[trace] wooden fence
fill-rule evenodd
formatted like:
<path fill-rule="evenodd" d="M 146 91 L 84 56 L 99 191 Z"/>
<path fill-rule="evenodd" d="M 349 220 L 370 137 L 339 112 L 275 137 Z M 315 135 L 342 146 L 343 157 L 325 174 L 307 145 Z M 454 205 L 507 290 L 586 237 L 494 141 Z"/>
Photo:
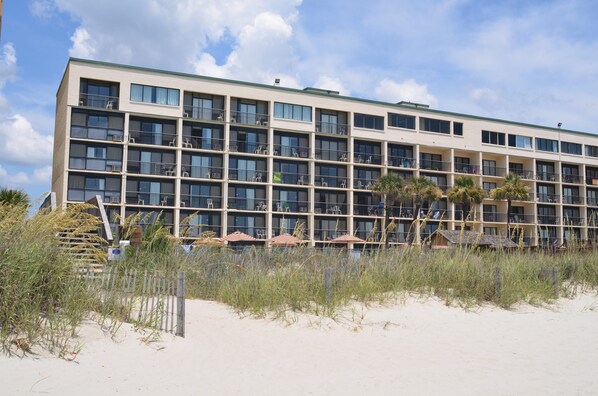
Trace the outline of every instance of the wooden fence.
<path fill-rule="evenodd" d="M 101 273 L 90 271 L 85 275 L 86 284 L 91 296 L 97 301 L 97 309 L 101 314 L 114 317 L 127 322 L 135 322 L 145 326 L 172 333 L 183 338 L 185 334 L 185 303 L 186 275 L 183 271 L 169 276 L 155 273 L 150 273 L 146 270 L 142 273 L 137 270 L 128 270 L 120 271 L 114 266 Z"/>

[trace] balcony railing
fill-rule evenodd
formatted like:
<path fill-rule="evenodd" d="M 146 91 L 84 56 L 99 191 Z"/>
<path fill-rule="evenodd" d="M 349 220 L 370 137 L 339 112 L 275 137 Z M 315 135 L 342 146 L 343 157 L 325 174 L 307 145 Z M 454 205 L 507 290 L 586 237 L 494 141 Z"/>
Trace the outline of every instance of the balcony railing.
<path fill-rule="evenodd" d="M 78 157 L 69 157 L 69 168 L 74 169 L 90 170 L 103 171 L 118 172 L 122 171 L 122 161 L 99 159 L 94 158 Z"/>
<path fill-rule="evenodd" d="M 237 231 L 242 232 L 255 238 L 261 240 L 265 240 L 267 236 L 267 229 L 264 227 L 257 227 L 237 226 L 228 226 L 227 231 L 229 234 Z"/>
<path fill-rule="evenodd" d="M 120 191 L 110 191 L 91 189 L 83 189 L 69 188 L 67 194 L 67 200 L 72 201 L 86 202 L 93 198 L 97 195 L 101 196 L 104 203 L 112 204 L 116 204 L 120 203 L 121 197 Z"/>
<path fill-rule="evenodd" d="M 357 237 L 362 239 L 367 242 L 378 242 L 381 240 L 382 232 L 380 231 L 376 231 L 370 230 L 372 231 L 361 230 L 357 229 L 354 234 Z"/>
<path fill-rule="evenodd" d="M 283 234 L 288 233 L 297 237 L 303 240 L 309 239 L 309 230 L 304 222 L 303 226 L 299 230 L 299 226 L 297 225 L 294 227 L 272 227 L 272 235 L 275 236 Z M 303 235 L 296 234 L 301 231 Z"/>
<path fill-rule="evenodd" d="M 451 163 L 449 162 L 438 161 L 432 160 L 420 160 L 419 165 L 419 169 L 438 171 L 443 171 L 447 172 L 450 171 L 451 167 Z"/>
<path fill-rule="evenodd" d="M 285 212 L 302 213 L 307 213 L 309 209 L 309 202 L 305 201 L 297 201 L 277 200 L 273 200 L 272 203 L 273 207 L 273 211 L 287 213 Z"/>
<path fill-rule="evenodd" d="M 484 222 L 497 222 L 502 223 L 506 222 L 507 218 L 507 217 L 506 213 L 487 212 L 483 212 L 483 214 L 482 218 Z"/>
<path fill-rule="evenodd" d="M 177 147 L 176 134 L 163 133 L 149 132 L 144 131 L 130 130 L 129 133 L 129 143 L 136 144 L 160 145 L 164 146 Z"/>
<path fill-rule="evenodd" d="M 315 152 L 315 159 L 317 160 L 338 161 L 343 162 L 347 162 L 349 157 L 349 152 L 344 150 L 343 151 L 337 150 L 325 150 L 317 148 Z"/>
<path fill-rule="evenodd" d="M 346 227 L 342 227 L 344 228 L 334 229 L 314 229 L 314 240 L 319 241 L 328 241 L 330 240 L 341 236 L 347 234 L 347 230 Z"/>
<path fill-rule="evenodd" d="M 558 173 L 544 172 L 536 172 L 536 180 L 547 181 L 554 182 L 558 182 L 559 180 L 559 175 Z"/>
<path fill-rule="evenodd" d="M 560 196 L 555 194 L 537 194 L 536 202 L 551 203 L 558 203 L 560 199 Z"/>
<path fill-rule="evenodd" d="M 342 188 L 347 188 L 348 182 L 346 177 L 324 176 L 316 175 L 315 180 L 315 185 L 321 187 Z"/>
<path fill-rule="evenodd" d="M 587 197 L 587 205 L 592 206 L 598 206 L 598 198 L 594 197 Z"/>
<path fill-rule="evenodd" d="M 234 152 L 248 153 L 255 154 L 268 155 L 268 144 L 265 142 L 257 142 L 235 141 L 231 140 L 228 147 L 229 151 Z"/>
<path fill-rule="evenodd" d="M 576 184 L 583 184 L 583 176 L 578 175 L 564 174 L 562 176 L 562 181 L 563 183 Z"/>
<path fill-rule="evenodd" d="M 183 117 L 188 118 L 201 120 L 216 121 L 224 122 L 226 118 L 226 113 L 224 109 L 209 108 L 193 106 L 184 106 L 183 111 Z"/>
<path fill-rule="evenodd" d="M 563 204 L 582 205 L 584 202 L 584 198 L 583 196 L 575 195 L 563 195 L 562 198 L 562 202 Z"/>
<path fill-rule="evenodd" d="M 306 185 L 310 185 L 310 178 L 309 174 L 295 173 L 291 173 L 273 172 L 273 183 L 280 184 Z"/>
<path fill-rule="evenodd" d="M 112 110 L 118 110 L 119 106 L 119 98 L 114 96 L 110 96 L 93 94 L 80 93 L 79 98 L 79 106 L 86 107 L 98 108 Z"/>
<path fill-rule="evenodd" d="M 374 179 L 362 178 L 355 178 L 354 181 L 353 186 L 355 189 L 364 190 L 371 190 L 375 181 Z"/>
<path fill-rule="evenodd" d="M 414 158 L 398 157 L 390 157 L 388 164 L 390 166 L 404 168 L 408 168 L 415 169 L 417 166 L 416 160 Z"/>
<path fill-rule="evenodd" d="M 506 168 L 501 167 L 489 166 L 482 166 L 482 173 L 484 176 L 488 176 L 503 177 L 506 175 Z"/>
<path fill-rule="evenodd" d="M 189 136 L 184 136 L 182 140 L 182 144 L 183 148 L 190 148 L 195 149 L 223 151 L 224 140 L 217 138 L 208 138 Z"/>
<path fill-rule="evenodd" d="M 195 166 L 183 165 L 181 169 L 181 176 L 184 177 L 200 178 L 211 179 L 222 179 L 222 167 Z"/>
<path fill-rule="evenodd" d="M 454 168 L 455 173 L 472 174 L 478 174 L 479 172 L 479 167 L 478 165 L 466 164 L 459 164 L 455 163 Z"/>
<path fill-rule="evenodd" d="M 181 194 L 180 201 L 180 206 L 184 208 L 197 208 L 216 209 L 220 209 L 222 206 L 222 198 L 210 195 L 199 195 Z"/>
<path fill-rule="evenodd" d="M 384 216 L 384 207 L 377 204 L 354 204 L 353 207 L 354 215 L 365 216 Z"/>
<path fill-rule="evenodd" d="M 511 214 L 510 219 L 510 223 L 533 223 L 534 221 L 534 216 L 532 215 L 518 214 Z"/>
<path fill-rule="evenodd" d="M 548 215 L 539 215 L 537 219 L 538 223 L 539 224 L 552 225 L 556 225 L 560 224 L 560 217 L 556 216 Z"/>
<path fill-rule="evenodd" d="M 288 157 L 301 158 L 309 158 L 309 148 L 307 147 L 294 146 L 280 145 L 274 145 L 274 150 L 273 155 L 278 156 Z"/>
<path fill-rule="evenodd" d="M 514 174 L 518 176 L 522 179 L 528 180 L 532 180 L 534 179 L 534 175 L 533 171 L 529 170 L 525 170 L 509 169 L 509 174 Z"/>
<path fill-rule="evenodd" d="M 123 141 L 124 133 L 122 130 L 103 128 L 91 127 L 71 126 L 71 137 L 75 138 L 88 139 L 101 140 L 106 141 L 121 142 Z"/>
<path fill-rule="evenodd" d="M 568 226 L 566 225 L 575 226 L 581 226 L 585 225 L 585 218 L 577 216 L 578 217 L 572 216 L 563 216 L 563 225 Z"/>
<path fill-rule="evenodd" d="M 323 202 L 317 201 L 319 202 L 315 202 L 314 209 L 315 214 L 325 214 L 344 215 L 348 213 L 348 205 L 345 203 L 337 203 Z"/>
<path fill-rule="evenodd" d="M 236 111 L 231 111 L 231 117 L 230 122 L 234 124 L 239 124 L 260 126 L 267 127 L 269 124 L 269 116 L 266 114 L 251 113 Z"/>
<path fill-rule="evenodd" d="M 161 162 L 157 163 L 153 162 L 149 162 L 131 161 L 131 160 L 127 162 L 127 173 L 140 174 L 150 175 L 169 176 L 176 176 L 176 164 L 172 163 L 167 163 Z"/>
<path fill-rule="evenodd" d="M 380 165 L 383 163 L 383 159 L 382 155 L 378 154 L 374 154 L 355 152 L 353 157 L 354 159 L 354 163 L 359 164 L 365 164 Z"/>
<path fill-rule="evenodd" d="M 347 135 L 349 130 L 349 125 L 345 124 L 332 123 L 319 121 L 316 121 L 315 129 L 316 133 L 325 133 L 339 135 Z"/>
<path fill-rule="evenodd" d="M 267 182 L 267 177 L 268 173 L 264 170 L 251 170 L 245 169 L 229 168 L 229 180 L 248 181 L 250 182 L 263 183 Z"/>
<path fill-rule="evenodd" d="M 165 206 L 174 206 L 174 194 L 170 193 L 159 193 L 136 191 L 127 191 L 126 196 L 126 203 L 130 205 L 142 205 Z"/>
<path fill-rule="evenodd" d="M 228 209 L 244 210 L 255 211 L 266 211 L 269 209 L 266 198 L 253 198 L 233 197 L 229 197 L 227 203 Z"/>

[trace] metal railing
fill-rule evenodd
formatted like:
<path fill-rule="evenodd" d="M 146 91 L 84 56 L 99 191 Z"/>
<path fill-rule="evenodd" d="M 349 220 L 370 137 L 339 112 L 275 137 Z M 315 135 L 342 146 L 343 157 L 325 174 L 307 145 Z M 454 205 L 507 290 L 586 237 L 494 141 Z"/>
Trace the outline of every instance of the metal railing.
<path fill-rule="evenodd" d="M 430 160 L 420 160 L 418 164 L 420 169 L 436 171 L 442 171 L 446 172 L 450 171 L 451 167 L 451 163 L 449 162 Z"/>
<path fill-rule="evenodd" d="M 565 204 L 581 205 L 584 204 L 584 198 L 583 196 L 575 195 L 563 195 L 562 198 L 562 203 Z"/>
<path fill-rule="evenodd" d="M 317 160 L 338 161 L 343 162 L 347 162 L 349 158 L 349 152 L 345 150 L 325 150 L 316 148 L 315 153 L 315 159 Z"/>
<path fill-rule="evenodd" d="M 537 194 L 536 202 L 551 203 L 558 203 L 560 199 L 560 196 L 556 194 Z"/>
<path fill-rule="evenodd" d="M 172 163 L 167 163 L 161 162 L 157 163 L 153 162 L 145 162 L 128 160 L 127 165 L 127 173 L 140 174 L 150 175 L 171 176 L 176 176 L 176 164 Z"/>
<path fill-rule="evenodd" d="M 128 139 L 129 143 L 136 144 L 160 145 L 164 146 L 177 147 L 176 134 L 150 132 L 134 130 L 130 130 Z"/>
<path fill-rule="evenodd" d="M 379 154 L 362 153 L 358 152 L 354 152 L 353 157 L 353 159 L 354 163 L 359 164 L 364 164 L 381 165 L 383 162 L 383 156 Z"/>
<path fill-rule="evenodd" d="M 349 125 L 347 124 L 332 123 L 319 121 L 316 121 L 315 130 L 316 133 L 325 133 L 339 135 L 347 135 L 349 130 Z"/>
<path fill-rule="evenodd" d="M 538 224 L 555 225 L 561 224 L 560 223 L 560 217 L 556 216 L 546 215 L 538 215 L 537 220 Z"/>
<path fill-rule="evenodd" d="M 377 204 L 353 204 L 353 211 L 354 215 L 363 216 L 384 216 L 384 207 Z"/>
<path fill-rule="evenodd" d="M 558 173 L 544 172 L 536 172 L 536 180 L 547 181 L 554 182 L 558 182 L 559 180 L 559 175 Z"/>
<path fill-rule="evenodd" d="M 562 181 L 563 183 L 576 184 L 583 184 L 584 177 L 580 175 L 576 175 L 564 174 L 562 176 Z"/>
<path fill-rule="evenodd" d="M 224 122 L 226 119 L 226 113 L 224 109 L 210 108 L 201 107 L 195 106 L 183 106 L 183 117 L 188 118 L 201 120 L 216 121 Z"/>
<path fill-rule="evenodd" d="M 203 166 L 197 166 L 183 165 L 181 169 L 181 176 L 184 177 L 200 178 L 211 179 L 222 179 L 222 168 L 218 167 L 210 166 L 211 167 Z"/>
<path fill-rule="evenodd" d="M 224 140 L 219 138 L 206 138 L 190 136 L 183 136 L 182 141 L 182 147 L 187 148 L 207 150 L 221 151 L 223 150 Z"/>
<path fill-rule="evenodd" d="M 355 178 L 354 181 L 353 186 L 355 189 L 364 190 L 371 190 L 375 181 L 374 179 L 360 178 Z"/>
<path fill-rule="evenodd" d="M 296 146 L 280 145 L 274 145 L 273 154 L 275 156 L 291 157 L 298 158 L 309 158 L 309 148 L 307 147 Z"/>
<path fill-rule="evenodd" d="M 84 157 L 75 157 L 71 156 L 69 159 L 69 167 L 73 169 L 94 170 L 99 171 L 122 172 L 122 161 L 92 158 Z"/>
<path fill-rule="evenodd" d="M 414 158 L 398 157 L 390 157 L 388 161 L 388 165 L 390 166 L 404 168 L 409 168 L 414 169 L 417 167 L 417 163 L 415 159 Z"/>
<path fill-rule="evenodd" d="M 506 176 L 506 171 L 507 169 L 503 167 L 487 166 L 482 166 L 482 174 L 485 176 L 503 177 Z"/>
<path fill-rule="evenodd" d="M 251 113 L 236 111 L 231 111 L 231 117 L 230 122 L 234 124 L 240 124 L 249 125 L 262 126 L 267 127 L 269 124 L 269 118 L 268 114 Z"/>
<path fill-rule="evenodd" d="M 232 152 L 248 153 L 266 155 L 268 154 L 268 142 L 255 142 L 237 141 L 231 140 L 228 146 L 228 150 Z"/>
<path fill-rule="evenodd" d="M 276 200 L 272 200 L 272 206 L 273 206 L 272 210 L 276 212 L 280 212 L 284 213 L 288 212 L 299 213 L 307 213 L 309 209 L 309 201 L 298 201 Z"/>
<path fill-rule="evenodd" d="M 510 223 L 533 223 L 534 221 L 534 216 L 532 215 L 518 214 L 511 214 L 510 219 Z"/>
<path fill-rule="evenodd" d="M 564 216 L 563 217 L 563 225 L 568 226 L 566 225 L 577 226 L 581 226 L 585 225 L 585 218 L 577 216 L 576 217 Z"/>
<path fill-rule="evenodd" d="M 91 127 L 73 126 L 71 128 L 71 137 L 76 138 L 89 139 L 118 142 L 122 142 L 124 137 L 124 132 L 120 130 L 104 128 Z"/>
<path fill-rule="evenodd" d="M 244 210 L 253 211 L 267 211 L 268 209 L 267 198 L 247 198 L 233 197 L 229 197 L 227 203 L 228 209 Z"/>
<path fill-rule="evenodd" d="M 344 215 L 348 213 L 348 205 L 345 203 L 337 203 L 323 202 L 317 201 L 314 205 L 314 212 L 317 214 L 325 214 Z"/>
<path fill-rule="evenodd" d="M 320 187 L 341 188 L 347 188 L 348 182 L 346 177 L 325 176 L 319 175 L 315 175 L 315 185 Z"/>
<path fill-rule="evenodd" d="M 592 206 L 598 206 L 598 198 L 592 197 L 587 197 L 587 205 Z"/>
<path fill-rule="evenodd" d="M 471 174 L 478 174 L 479 172 L 479 167 L 478 165 L 466 164 L 461 164 L 455 163 L 454 168 L 454 172 L 456 173 Z"/>
<path fill-rule="evenodd" d="M 180 199 L 180 206 L 183 208 L 197 208 L 216 209 L 220 209 L 222 206 L 222 198 L 210 195 L 201 195 L 181 194 Z"/>
<path fill-rule="evenodd" d="M 267 182 L 268 172 L 265 170 L 252 170 L 244 169 L 230 168 L 228 176 L 229 180 L 246 181 L 252 182 L 263 183 Z"/>
<path fill-rule="evenodd" d="M 310 185 L 310 178 L 309 174 L 295 173 L 291 173 L 273 172 L 273 183 L 278 184 L 282 184 L 305 185 Z"/>
<path fill-rule="evenodd" d="M 126 191 L 126 203 L 130 205 L 142 205 L 165 206 L 174 206 L 174 194 L 170 193 L 156 193 L 136 191 Z"/>
<path fill-rule="evenodd" d="M 97 195 L 101 196 L 104 203 L 109 203 L 118 204 L 121 200 L 121 196 L 120 191 L 110 191 L 91 189 L 85 189 L 69 188 L 67 194 L 67 200 L 71 201 L 75 201 L 86 202 L 93 198 Z"/>
<path fill-rule="evenodd" d="M 79 106 L 84 107 L 88 107 L 105 109 L 112 110 L 118 110 L 119 104 L 119 98 L 115 96 L 111 96 L 92 94 L 80 93 L 79 98 Z"/>
<path fill-rule="evenodd" d="M 482 218 L 484 222 L 496 222 L 503 223 L 507 221 L 507 217 L 506 213 L 487 212 L 483 212 L 483 214 Z"/>
<path fill-rule="evenodd" d="M 519 176 L 522 179 L 529 180 L 533 180 L 534 178 L 534 172 L 530 170 L 525 170 L 509 169 L 509 173 L 512 174 Z"/>

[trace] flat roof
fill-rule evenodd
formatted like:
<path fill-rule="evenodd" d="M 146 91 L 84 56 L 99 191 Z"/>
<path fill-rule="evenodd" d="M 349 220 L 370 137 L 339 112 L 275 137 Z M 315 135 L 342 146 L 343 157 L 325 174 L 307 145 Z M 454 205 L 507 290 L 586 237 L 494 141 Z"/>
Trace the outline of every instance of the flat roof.
<path fill-rule="evenodd" d="M 136 66 L 79 58 L 69 57 L 69 63 L 74 62 L 85 63 L 116 68 L 129 69 L 137 71 L 157 73 L 209 81 L 220 82 L 246 86 L 252 86 L 275 91 L 286 91 L 306 95 L 329 97 L 337 99 L 385 106 L 400 109 L 416 110 L 420 112 L 458 117 L 502 123 L 511 125 L 520 126 L 557 132 L 563 132 L 596 137 L 598 134 L 526 123 L 489 117 L 478 116 L 469 114 L 426 108 L 421 106 L 414 106 L 411 103 L 402 101 L 398 103 L 393 103 L 341 95 L 336 92 L 323 89 L 300 89 L 236 80 L 213 77 L 195 74 L 157 69 L 146 67 Z"/>

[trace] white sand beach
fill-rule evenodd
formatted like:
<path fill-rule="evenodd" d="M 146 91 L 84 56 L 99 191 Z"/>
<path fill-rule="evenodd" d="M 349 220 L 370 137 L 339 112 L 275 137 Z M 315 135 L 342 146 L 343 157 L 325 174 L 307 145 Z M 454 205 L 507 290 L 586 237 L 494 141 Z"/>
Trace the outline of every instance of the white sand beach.
<path fill-rule="evenodd" d="M 598 394 L 598 296 L 584 293 L 573 300 L 562 299 L 547 308 L 524 305 L 510 311 L 488 306 L 471 310 L 445 306 L 441 300 L 411 298 L 386 306 L 364 307 L 358 304 L 344 312 L 337 321 L 300 314 L 293 323 L 240 316 L 224 304 L 188 299 L 186 339 L 164 334 L 159 342 L 143 342 L 144 334 L 134 331 L 131 325 L 123 324 L 114 340 L 94 323 L 85 323 L 77 340 L 84 347 L 72 362 L 52 357 L 0 358 L 0 395 L 48 394 L 53 395 L 162 394 L 185 395 L 421 395 L 427 394 L 496 395 L 524 394 L 529 395 L 578 395 Z"/>

